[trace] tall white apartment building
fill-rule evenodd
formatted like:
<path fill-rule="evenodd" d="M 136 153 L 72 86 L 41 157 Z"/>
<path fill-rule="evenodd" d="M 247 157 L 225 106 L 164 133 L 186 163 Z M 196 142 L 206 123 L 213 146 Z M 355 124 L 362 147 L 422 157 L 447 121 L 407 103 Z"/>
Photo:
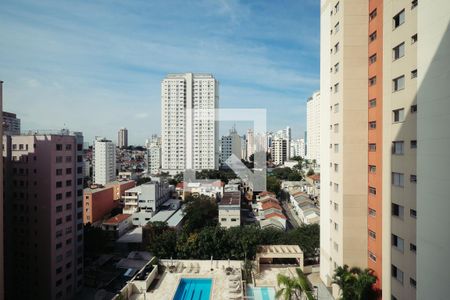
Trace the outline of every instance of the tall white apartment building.
<path fill-rule="evenodd" d="M 275 165 L 282 165 L 287 160 L 288 154 L 287 148 L 288 146 L 287 140 L 283 138 L 275 138 L 272 142 L 272 146 L 271 150 L 272 160 Z"/>
<path fill-rule="evenodd" d="M 246 157 L 247 161 L 250 161 L 250 156 L 255 153 L 255 148 L 254 133 L 253 129 L 249 129 L 247 130 L 246 141 Z"/>
<path fill-rule="evenodd" d="M 124 148 L 128 147 L 128 132 L 127 128 L 120 128 L 118 132 L 118 147 L 120 148 Z"/>
<path fill-rule="evenodd" d="M 233 128 L 230 132 L 228 136 L 223 136 L 221 139 L 221 149 L 220 162 L 222 166 L 226 166 L 225 162 L 228 158 L 234 154 L 239 160 L 243 157 L 241 155 L 242 153 L 241 138 L 238 134 L 235 128 Z"/>
<path fill-rule="evenodd" d="M 303 159 L 305 156 L 305 140 L 303 139 L 297 139 L 295 140 L 291 140 L 290 147 L 290 158 L 292 158 L 298 156 L 302 157 Z"/>
<path fill-rule="evenodd" d="M 218 169 L 219 154 L 218 143 L 218 127 L 215 110 L 218 106 L 219 97 L 218 82 L 211 74 L 202 74 L 184 73 L 182 74 L 170 74 L 161 82 L 161 114 L 162 170 L 174 174 L 189 169 L 195 170 Z"/>
<path fill-rule="evenodd" d="M 448 285 L 450 278 L 450 262 L 448 258 L 450 246 L 450 235 L 447 231 L 450 227 L 448 192 L 450 161 L 448 153 L 450 142 L 450 91 L 449 87 L 450 69 L 450 24 L 450 0 L 435 0 L 433 1 L 419 1 L 418 8 L 418 58 L 417 104 L 419 108 L 417 116 L 417 169 L 418 173 L 417 186 L 417 277 L 417 299 L 445 299 L 449 298 Z M 405 277 L 405 283 L 408 284 L 410 280 Z M 405 215 L 409 214 L 405 209 Z"/>
<path fill-rule="evenodd" d="M 307 145 L 306 158 L 312 160 L 316 160 L 318 164 L 320 161 L 320 129 L 321 125 L 320 112 L 320 91 L 316 91 L 307 101 L 307 139 L 306 143 Z"/>
<path fill-rule="evenodd" d="M 150 174 L 155 175 L 160 173 L 161 165 L 161 138 L 156 135 L 153 135 L 150 140 L 149 139 L 146 143 L 147 149 L 147 170 L 148 174 Z"/>
<path fill-rule="evenodd" d="M 319 160 L 321 173 L 320 240 L 320 277 L 327 286 L 331 286 L 334 269 L 345 264 L 350 266 L 367 267 L 367 234 L 368 159 L 367 155 L 368 139 L 368 117 L 367 108 L 368 84 L 367 79 L 368 41 L 368 1 L 354 0 L 339 1 L 335 0 L 321 0 L 321 57 L 320 76 L 321 86 L 320 95 L 316 93 L 307 101 L 307 158 Z M 337 286 L 333 285 L 333 295 L 338 296 Z"/>
<path fill-rule="evenodd" d="M 94 183 L 105 185 L 110 182 L 116 180 L 116 148 L 113 142 L 104 138 L 97 138 L 94 143 L 93 153 L 94 175 Z"/>

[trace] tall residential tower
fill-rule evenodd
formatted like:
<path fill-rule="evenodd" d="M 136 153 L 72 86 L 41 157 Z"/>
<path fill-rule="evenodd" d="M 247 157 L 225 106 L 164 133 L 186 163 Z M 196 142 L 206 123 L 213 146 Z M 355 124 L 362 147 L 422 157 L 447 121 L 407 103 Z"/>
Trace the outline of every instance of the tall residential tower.
<path fill-rule="evenodd" d="M 201 74 L 185 73 L 183 74 L 170 74 L 161 82 L 161 131 L 162 153 L 162 170 L 173 174 L 189 169 L 195 170 L 212 169 L 217 169 L 219 160 L 218 138 L 218 125 L 216 119 L 216 110 L 218 106 L 219 98 L 218 81 L 210 74 Z"/>

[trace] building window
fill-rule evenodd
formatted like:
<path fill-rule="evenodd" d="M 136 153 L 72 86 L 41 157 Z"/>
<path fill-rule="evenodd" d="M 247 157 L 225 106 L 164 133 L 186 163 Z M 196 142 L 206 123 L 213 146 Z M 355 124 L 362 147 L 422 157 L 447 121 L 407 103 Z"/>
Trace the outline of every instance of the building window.
<path fill-rule="evenodd" d="M 336 183 L 334 183 L 334 191 L 337 192 L 339 191 L 339 185 Z"/>
<path fill-rule="evenodd" d="M 334 86 L 334 93 L 337 93 L 339 90 L 339 83 L 336 83 Z"/>
<path fill-rule="evenodd" d="M 403 284 L 403 272 L 394 265 L 391 266 L 391 271 L 392 277 L 399 281 L 399 282 Z"/>
<path fill-rule="evenodd" d="M 401 155 L 404 154 L 404 142 L 402 141 L 394 141 L 393 144 L 392 153 L 397 155 Z"/>
<path fill-rule="evenodd" d="M 372 42 L 376 40 L 377 36 L 377 31 L 375 31 L 369 35 L 369 42 Z"/>
<path fill-rule="evenodd" d="M 337 53 L 339 50 L 339 42 L 335 44 L 334 48 L 334 52 Z"/>
<path fill-rule="evenodd" d="M 56 196 L 56 200 L 62 200 L 63 197 L 61 196 L 63 196 L 62 193 L 57 193 Z"/>
<path fill-rule="evenodd" d="M 369 100 L 369 108 L 373 108 L 376 107 L 376 99 L 373 99 Z"/>
<path fill-rule="evenodd" d="M 410 243 L 410 251 L 416 253 L 416 245 L 412 243 Z"/>
<path fill-rule="evenodd" d="M 411 113 L 416 113 L 417 111 L 417 105 L 411 105 Z"/>
<path fill-rule="evenodd" d="M 376 84 L 377 78 L 376 76 L 372 76 L 374 77 L 369 78 L 369 86 L 372 86 Z"/>
<path fill-rule="evenodd" d="M 61 151 L 63 148 L 62 144 L 56 144 L 56 149 L 57 151 Z"/>
<path fill-rule="evenodd" d="M 370 122 L 369 123 L 369 129 L 376 129 L 376 121 L 372 121 Z"/>
<path fill-rule="evenodd" d="M 338 1 L 337 3 L 334 8 L 335 8 L 334 11 L 335 9 L 335 14 L 339 12 L 340 8 L 340 4 Z"/>
<path fill-rule="evenodd" d="M 334 152 L 337 153 L 339 152 L 339 144 L 334 144 Z"/>
<path fill-rule="evenodd" d="M 410 182 L 415 183 L 417 182 L 417 176 L 415 175 L 410 175 Z"/>
<path fill-rule="evenodd" d="M 402 108 L 403 109 L 399 109 L 393 110 L 393 123 L 403 122 L 404 120 L 404 109 Z"/>
<path fill-rule="evenodd" d="M 336 35 L 338 33 L 340 29 L 340 25 L 339 22 L 337 22 L 334 27 L 334 31 Z"/>
<path fill-rule="evenodd" d="M 339 168 L 339 165 L 335 163 L 334 166 L 334 171 L 337 172 L 338 172 Z"/>
<path fill-rule="evenodd" d="M 62 173 L 62 169 L 56 169 L 56 174 L 57 176 L 61 176 L 63 172 Z"/>
<path fill-rule="evenodd" d="M 339 132 L 339 124 L 337 123 L 335 124 L 334 125 L 334 132 L 337 133 Z"/>
<path fill-rule="evenodd" d="M 72 149 L 72 145 L 70 144 L 66 144 L 65 149 L 67 150 L 71 150 Z"/>
<path fill-rule="evenodd" d="M 418 40 L 418 36 L 417 33 L 411 36 L 411 44 L 415 44 Z"/>
<path fill-rule="evenodd" d="M 393 48 L 393 59 L 394 61 L 404 56 L 405 54 L 405 45 L 403 41 L 402 43 Z"/>
<path fill-rule="evenodd" d="M 369 57 L 369 64 L 372 64 L 376 62 L 377 60 L 377 54 L 373 54 L 373 55 Z"/>
<path fill-rule="evenodd" d="M 377 10 L 376 8 L 370 12 L 369 17 L 369 21 L 373 20 L 377 15 Z"/>
<path fill-rule="evenodd" d="M 374 165 L 369 165 L 369 173 L 373 173 L 372 174 L 376 173 L 376 166 Z"/>
<path fill-rule="evenodd" d="M 411 72 L 411 78 L 413 79 L 417 77 L 417 69 L 416 69 L 412 71 Z"/>
<path fill-rule="evenodd" d="M 411 3 L 411 9 L 414 9 L 418 4 L 418 0 L 412 0 Z"/>
<path fill-rule="evenodd" d="M 405 76 L 403 75 L 392 80 L 392 81 L 393 92 L 399 91 L 404 89 L 405 87 Z"/>
<path fill-rule="evenodd" d="M 334 105 L 334 113 L 340 112 L 339 111 L 339 103 L 338 103 Z"/>
<path fill-rule="evenodd" d="M 395 172 L 392 172 L 392 184 L 393 186 L 402 187 L 404 186 L 404 174 Z"/>
<path fill-rule="evenodd" d="M 376 256 L 370 251 L 368 251 L 369 255 L 369 257 L 372 261 L 376 262 Z"/>
<path fill-rule="evenodd" d="M 416 280 L 412 278 L 410 278 L 410 285 L 414 288 L 416 288 Z"/>
<path fill-rule="evenodd" d="M 415 140 L 411 140 L 410 143 L 410 148 L 412 149 L 416 149 L 417 147 L 417 141 Z"/>
<path fill-rule="evenodd" d="M 404 212 L 404 207 L 400 205 L 393 203 L 392 204 L 392 215 L 401 218 L 403 218 Z"/>
<path fill-rule="evenodd" d="M 376 150 L 376 144 L 374 143 L 370 143 L 369 146 L 369 152 L 375 152 Z"/>
<path fill-rule="evenodd" d="M 336 63 L 334 66 L 334 71 L 336 74 L 339 70 L 339 63 Z"/>
<path fill-rule="evenodd" d="M 376 215 L 376 210 L 372 208 L 369 208 L 368 210 L 368 214 L 373 217 L 377 216 Z"/>
<path fill-rule="evenodd" d="M 339 227 L 338 225 L 335 221 L 334 226 L 334 228 L 337 232 Z"/>
<path fill-rule="evenodd" d="M 403 10 L 398 13 L 398 14 L 393 17 L 393 29 L 395 29 L 397 28 L 405 22 L 405 11 L 403 8 Z"/>
<path fill-rule="evenodd" d="M 372 187 L 369 187 L 369 194 L 374 195 L 376 195 L 376 188 Z"/>
<path fill-rule="evenodd" d="M 394 234 L 392 234 L 391 237 L 391 242 L 392 246 L 394 246 L 398 250 L 402 252 L 404 251 L 404 240 L 398 236 Z"/>
<path fill-rule="evenodd" d="M 417 214 L 416 210 L 412 209 L 410 209 L 410 216 L 413 218 L 417 218 Z"/>
<path fill-rule="evenodd" d="M 373 239 L 376 239 L 376 233 L 373 231 L 369 229 L 368 232 L 369 237 Z"/>

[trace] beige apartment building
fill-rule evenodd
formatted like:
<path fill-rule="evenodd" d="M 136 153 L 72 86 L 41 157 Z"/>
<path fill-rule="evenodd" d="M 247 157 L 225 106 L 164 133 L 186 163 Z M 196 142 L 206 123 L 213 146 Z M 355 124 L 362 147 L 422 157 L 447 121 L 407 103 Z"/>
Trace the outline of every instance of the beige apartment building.
<path fill-rule="evenodd" d="M 417 199 L 416 195 L 417 175 L 417 81 L 418 13 L 422 7 L 433 5 L 430 1 L 392 0 L 339 0 L 323 0 L 321 4 L 321 201 L 321 277 L 325 284 L 331 286 L 331 280 L 335 267 L 345 265 L 372 268 L 379 279 L 375 287 L 380 288 L 384 299 L 416 299 L 416 237 Z M 333 285 L 333 295 L 337 295 L 339 291 Z"/>
<path fill-rule="evenodd" d="M 321 264 L 320 268 L 321 278 L 326 285 L 330 286 L 335 268 L 344 264 L 362 267 L 367 267 L 367 140 L 367 102 L 362 99 L 367 99 L 367 76 L 368 72 L 367 57 L 368 50 L 367 37 L 367 18 L 368 2 L 357 0 L 336 1 L 324 0 L 321 6 L 321 151 Z M 335 287 L 332 294 L 337 295 L 338 291 Z"/>
<path fill-rule="evenodd" d="M 450 143 L 450 93 L 448 88 L 450 75 L 450 2 L 445 0 L 383 0 L 353 1 L 323 0 L 321 8 L 321 123 L 329 127 L 321 131 L 321 155 L 322 159 L 321 180 L 321 202 L 330 204 L 321 206 L 321 278 L 328 286 L 336 265 L 366 266 L 374 270 L 378 278 L 376 287 L 381 289 L 383 299 L 447 299 L 450 279 L 448 253 L 450 247 L 448 190 L 450 162 L 448 154 Z M 357 193 L 347 193 L 349 187 L 355 191 L 366 190 L 366 208 L 359 210 L 363 198 Z M 346 256 L 346 247 L 361 249 L 363 239 L 366 239 L 367 251 L 352 251 L 353 257 Z M 356 168 L 360 154 L 367 153 L 366 168 Z M 368 116 L 365 129 L 359 130 L 357 122 L 361 120 L 358 113 Z M 361 110 L 355 110 L 350 114 L 346 108 L 358 102 L 364 104 Z M 366 217 L 367 226 L 361 231 L 344 225 L 364 226 L 361 216 Z M 359 54 L 365 53 L 366 68 L 362 62 L 356 63 Z M 355 150 L 351 160 L 346 160 L 349 147 Z M 360 149 L 354 146 L 361 141 L 368 145 Z M 360 89 L 362 93 L 357 95 L 348 89 Z M 351 238 L 355 243 L 351 245 L 344 243 Z M 350 76 L 345 76 L 348 69 L 352 70 Z"/>

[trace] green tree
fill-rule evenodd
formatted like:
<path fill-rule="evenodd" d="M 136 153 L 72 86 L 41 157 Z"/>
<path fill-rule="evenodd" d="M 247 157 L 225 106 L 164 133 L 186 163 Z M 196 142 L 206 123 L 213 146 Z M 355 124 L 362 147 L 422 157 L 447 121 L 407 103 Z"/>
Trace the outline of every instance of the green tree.
<path fill-rule="evenodd" d="M 149 177 L 141 177 L 137 179 L 136 184 L 137 185 L 141 185 L 143 184 L 151 181 L 151 178 Z"/>
<path fill-rule="evenodd" d="M 162 258 L 166 258 L 177 257 L 177 233 L 173 230 L 168 230 L 161 233 L 158 237 L 158 241 L 153 243 L 149 244 L 147 248 L 149 252 L 150 252 L 155 256 Z"/>
<path fill-rule="evenodd" d="M 376 283 L 377 278 L 371 269 L 366 269 L 362 270 L 358 267 L 354 267 L 350 269 L 348 265 L 336 267 L 333 277 L 333 283 L 339 286 L 340 290 L 341 298 L 339 299 L 346 300 L 354 299 L 357 300 L 366 300 L 377 299 L 379 295 L 379 291 L 372 286 Z"/>
<path fill-rule="evenodd" d="M 269 175 L 266 179 L 266 189 L 271 192 L 275 193 L 277 196 L 280 191 L 281 187 L 281 181 L 279 180 L 274 176 Z"/>
<path fill-rule="evenodd" d="M 309 176 L 316 174 L 315 173 L 313 169 L 311 168 L 310 167 L 306 175 Z"/>
<path fill-rule="evenodd" d="M 277 277 L 277 283 L 280 288 L 281 285 L 281 288 L 276 292 L 275 296 L 277 299 L 281 297 L 285 300 L 298 299 L 300 299 L 302 291 L 302 288 L 300 284 L 299 280 L 292 278 L 282 274 L 278 274 Z"/>
<path fill-rule="evenodd" d="M 184 231 L 190 233 L 197 230 L 207 226 L 213 226 L 217 225 L 218 209 L 217 205 L 216 200 L 204 195 L 197 196 L 199 197 L 188 196 L 185 200 L 186 204 L 184 208 L 185 218 Z"/>

